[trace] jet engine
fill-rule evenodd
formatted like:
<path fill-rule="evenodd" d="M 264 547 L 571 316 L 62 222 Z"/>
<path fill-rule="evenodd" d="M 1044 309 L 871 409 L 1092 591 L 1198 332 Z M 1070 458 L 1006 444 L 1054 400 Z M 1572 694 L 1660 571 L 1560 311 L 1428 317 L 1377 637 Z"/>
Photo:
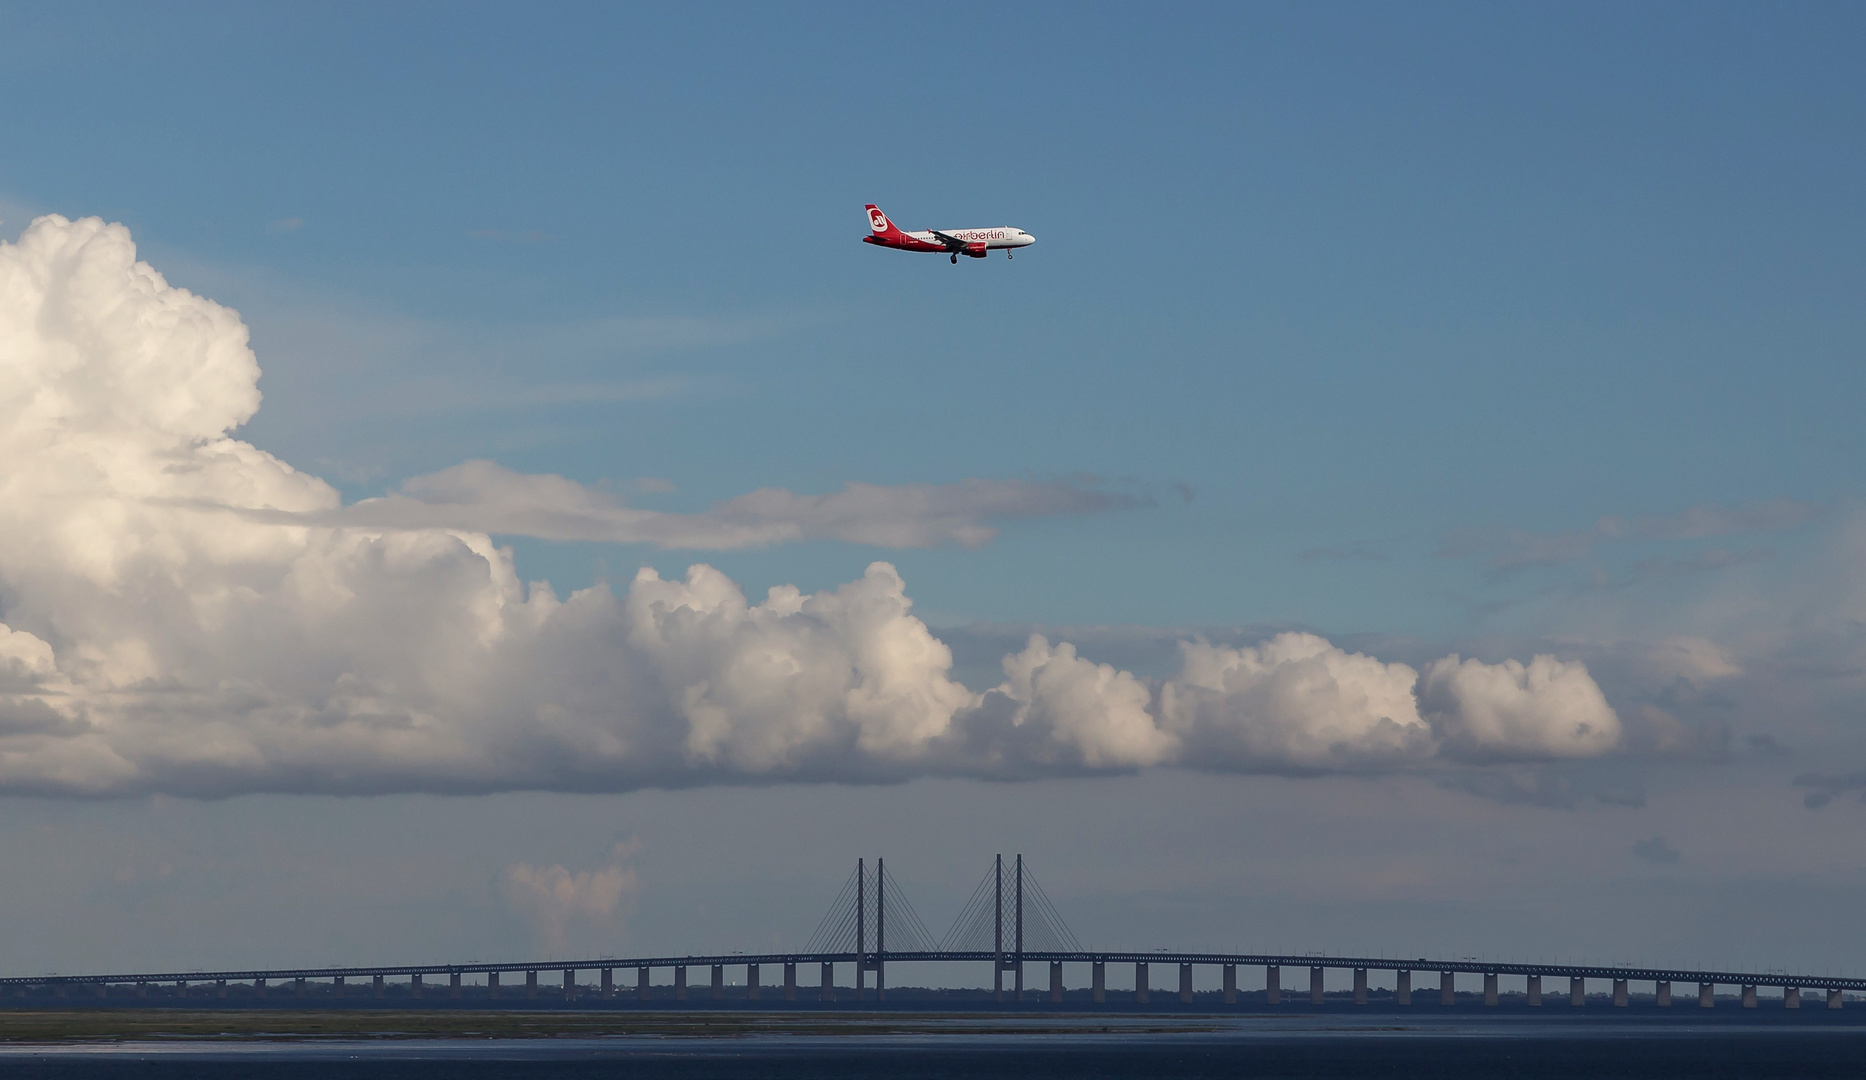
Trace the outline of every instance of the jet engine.
<path fill-rule="evenodd" d="M 988 254 L 987 245 L 983 242 L 973 242 L 965 245 L 963 253 L 969 257 L 981 259 L 986 258 Z"/>

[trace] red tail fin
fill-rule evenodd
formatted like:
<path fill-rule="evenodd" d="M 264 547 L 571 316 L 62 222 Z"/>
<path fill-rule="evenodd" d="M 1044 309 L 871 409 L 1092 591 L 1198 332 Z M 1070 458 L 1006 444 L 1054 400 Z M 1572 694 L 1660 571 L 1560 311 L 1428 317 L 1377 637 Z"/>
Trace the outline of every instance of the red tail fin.
<path fill-rule="evenodd" d="M 885 214 L 875 204 L 867 204 L 865 208 L 868 214 L 872 232 L 876 237 L 891 239 L 899 237 L 903 234 Z"/>

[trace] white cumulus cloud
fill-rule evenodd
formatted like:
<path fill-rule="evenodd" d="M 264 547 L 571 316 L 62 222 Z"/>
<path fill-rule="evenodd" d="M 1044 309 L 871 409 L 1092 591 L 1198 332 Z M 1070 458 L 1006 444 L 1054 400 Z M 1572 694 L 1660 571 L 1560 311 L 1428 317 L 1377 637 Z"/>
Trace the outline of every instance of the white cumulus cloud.
<path fill-rule="evenodd" d="M 861 759 L 880 765 L 918 760 L 944 734 L 953 715 L 973 702 L 970 691 L 950 679 L 951 653 L 910 611 L 902 580 L 890 565 L 876 562 L 859 581 L 810 597 L 789 586 L 772 588 L 764 602 L 751 606 L 736 585 L 711 567 L 695 566 L 683 582 L 664 582 L 651 570 L 640 571 L 624 605 L 628 639 L 653 669 L 657 692 L 674 708 L 685 734 L 681 749 L 689 766 L 753 774 L 824 768 L 820 774 L 831 777 Z"/>
<path fill-rule="evenodd" d="M 1387 664 L 1365 655 L 1349 653 L 1312 634 L 1284 633 L 1256 647 L 1226 649 L 1199 642 L 1182 643 L 1182 669 L 1162 690 L 1164 721 L 1189 744 L 1193 760 L 1209 767 L 1273 767 L 1321 770 L 1377 768 L 1431 757 L 1436 749 L 1432 731 L 1421 717 L 1414 694 L 1417 673 L 1406 664 Z"/>
<path fill-rule="evenodd" d="M 989 481 L 896 489 L 858 485 L 822 497 L 763 490 L 688 516 L 650 513 L 563 478 L 524 476 L 478 461 L 410 482 L 392 496 L 345 507 L 334 488 L 231 435 L 259 407 L 258 366 L 236 313 L 170 284 L 142 261 L 122 226 L 46 217 L 0 248 L 0 793 L 97 796 L 167 793 L 608 790 L 718 783 L 890 781 L 931 774 L 1011 778 L 1173 766 L 1240 772 L 1376 771 L 1490 759 L 1555 759 L 1613 752 L 1620 737 L 1614 714 L 1583 667 L 1545 657 L 1490 666 L 1452 657 L 1418 673 L 1296 633 L 1241 650 L 1187 642 L 1178 674 L 1159 682 L 1080 656 L 1072 645 L 1037 637 L 1003 660 L 1004 681 L 980 693 L 953 679 L 951 650 L 917 617 L 896 569 L 876 562 L 857 580 L 814 594 L 779 586 L 755 602 L 718 570 L 699 564 L 674 581 L 644 570 L 621 592 L 604 584 L 561 597 L 546 583 L 524 583 L 492 532 L 718 547 L 828 537 L 897 545 L 983 542 L 994 519 L 1094 509 L 1105 496 L 1080 487 Z M 520 867 L 507 876 L 510 896 L 561 897 L 564 911 L 600 910 L 615 888 L 607 872 Z"/>
<path fill-rule="evenodd" d="M 1127 768 L 1151 765 L 1177 759 L 1180 740 L 1158 727 L 1151 712 L 1152 692 L 1132 674 L 1082 658 L 1068 642 L 1051 645 L 1043 636 L 1033 636 L 1024 651 L 1005 657 L 1003 667 L 1007 678 L 995 693 L 1009 708 L 1009 722 L 1021 752 L 1016 757 L 1043 765 L 1066 764 L 1090 769 Z"/>
<path fill-rule="evenodd" d="M 634 850 L 630 844 L 617 844 L 611 851 L 606 865 L 590 870 L 572 871 L 559 864 L 544 866 L 519 863 L 508 866 L 500 875 L 498 888 L 509 909 L 525 922 L 540 946 L 549 954 L 562 956 L 574 946 L 583 952 L 613 951 L 627 904 L 639 887 L 635 869 L 626 862 Z"/>
<path fill-rule="evenodd" d="M 1437 716 L 1449 749 L 1471 758 L 1527 760 L 1594 757 L 1618 747 L 1622 734 L 1620 720 L 1583 664 L 1538 654 L 1527 666 L 1513 659 L 1495 665 L 1451 655 L 1428 666 L 1420 682 L 1423 707 Z"/>

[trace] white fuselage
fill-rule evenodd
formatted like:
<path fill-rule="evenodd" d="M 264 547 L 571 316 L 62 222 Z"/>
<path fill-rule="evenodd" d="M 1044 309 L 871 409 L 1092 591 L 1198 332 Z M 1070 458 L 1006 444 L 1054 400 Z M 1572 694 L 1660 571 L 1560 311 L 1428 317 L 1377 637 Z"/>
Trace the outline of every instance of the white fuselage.
<path fill-rule="evenodd" d="M 983 242 L 988 249 L 1013 248 L 1027 246 L 1036 242 L 1034 237 L 1020 229 L 1008 227 L 938 230 L 967 243 Z M 908 237 L 933 245 L 940 243 L 933 230 L 904 232 Z"/>

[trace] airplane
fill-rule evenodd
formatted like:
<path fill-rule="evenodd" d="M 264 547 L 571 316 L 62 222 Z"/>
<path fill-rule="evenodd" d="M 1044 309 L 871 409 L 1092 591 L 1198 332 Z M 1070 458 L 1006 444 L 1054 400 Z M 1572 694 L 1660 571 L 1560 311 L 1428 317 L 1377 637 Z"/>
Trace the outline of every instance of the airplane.
<path fill-rule="evenodd" d="M 869 203 L 866 207 L 871 227 L 871 234 L 861 239 L 865 243 L 907 251 L 950 254 L 951 262 L 956 265 L 960 254 L 983 260 L 992 249 L 1006 249 L 1007 259 L 1012 257 L 1012 249 L 1033 244 L 1036 238 L 1021 229 L 1006 227 L 973 229 L 933 230 L 906 232 L 898 229 L 876 205 Z"/>

